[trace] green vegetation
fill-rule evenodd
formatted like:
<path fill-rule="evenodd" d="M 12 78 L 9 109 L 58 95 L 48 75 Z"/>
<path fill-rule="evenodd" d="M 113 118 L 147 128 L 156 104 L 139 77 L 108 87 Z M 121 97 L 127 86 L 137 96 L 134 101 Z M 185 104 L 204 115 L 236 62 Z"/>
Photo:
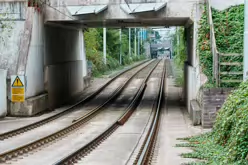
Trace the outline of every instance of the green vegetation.
<path fill-rule="evenodd" d="M 129 56 L 128 39 L 128 29 L 123 29 L 122 32 L 122 65 L 119 64 L 120 43 L 119 38 L 120 40 L 119 30 L 117 29 L 107 29 L 107 65 L 104 64 L 103 57 L 103 29 L 101 28 L 97 29 L 93 28 L 91 28 L 84 32 L 86 51 L 87 60 L 92 61 L 93 76 L 99 76 L 105 73 L 107 73 L 113 70 L 121 68 L 125 65 L 128 65 L 136 61 L 142 60 L 145 59 L 143 46 L 142 45 L 141 56 L 134 55 L 134 52 L 132 52 L 132 56 Z M 132 36 L 131 44 L 132 48 L 133 51 L 134 49 L 133 47 L 134 43 L 134 37 Z M 132 33 L 134 36 L 134 29 L 132 29 Z"/>
<path fill-rule="evenodd" d="M 212 55 L 210 47 L 210 28 L 208 22 L 208 18 L 206 10 L 206 5 L 205 7 L 205 11 L 204 11 L 200 21 L 199 24 L 200 26 L 198 30 L 198 44 L 197 42 L 198 51 L 200 59 L 201 68 L 203 73 L 208 77 L 208 81 L 205 85 L 204 87 L 208 88 L 209 87 L 214 87 L 215 84 L 213 80 L 213 62 Z"/>
<path fill-rule="evenodd" d="M 238 89 L 234 90 L 232 94 L 228 97 L 225 103 L 222 108 L 218 112 L 217 118 L 212 132 L 193 137 L 185 138 L 178 140 L 186 140 L 190 143 L 186 144 L 178 144 L 177 147 L 193 147 L 193 152 L 191 153 L 182 154 L 183 157 L 192 158 L 203 159 L 207 161 L 203 164 L 229 165 L 247 165 L 248 163 L 248 113 L 247 109 L 248 105 L 248 81 L 241 84 Z"/>
<path fill-rule="evenodd" d="M 214 9 L 212 9 L 212 14 L 215 31 L 216 41 L 217 48 L 219 52 L 224 53 L 238 53 L 242 54 L 243 52 L 243 43 L 244 21 L 244 5 L 240 5 L 238 6 L 234 6 L 227 9 L 223 11 L 218 11 Z M 220 71 L 228 72 L 232 71 L 237 72 L 242 72 L 243 68 L 242 66 L 220 66 Z M 242 62 L 244 57 L 240 56 L 236 57 L 234 56 L 230 56 L 228 57 L 220 57 L 220 62 Z M 242 75 L 221 75 L 221 79 L 242 79 Z M 224 83 L 220 86 L 227 87 L 234 87 L 239 85 L 239 83 Z"/>
<path fill-rule="evenodd" d="M 213 21 L 215 29 L 216 42 L 218 51 L 224 53 L 243 53 L 243 43 L 244 23 L 244 5 L 240 5 L 238 6 L 234 6 L 227 9 L 223 11 L 219 11 L 214 9 L 212 9 L 212 13 Z"/>
<path fill-rule="evenodd" d="M 223 11 L 219 11 L 212 8 L 212 14 L 215 31 L 216 43 L 218 51 L 222 53 L 242 53 L 243 49 L 243 40 L 244 18 L 244 5 L 240 5 L 238 6 L 234 6 L 227 9 Z M 215 85 L 213 78 L 213 62 L 212 55 L 210 47 L 210 29 L 207 18 L 206 5 L 205 10 L 200 21 L 198 48 L 200 59 L 202 72 L 208 77 L 208 82 L 204 87 L 214 87 Z M 221 66 L 220 71 L 224 72 L 237 71 L 242 72 L 242 66 Z M 230 56 L 232 57 L 221 57 L 219 62 L 242 62 L 243 57 L 236 57 Z M 222 75 L 220 79 L 242 79 L 242 75 Z M 221 84 L 221 87 L 235 87 L 239 85 L 239 83 L 231 83 L 227 84 Z"/>
<path fill-rule="evenodd" d="M 173 54 L 174 59 L 175 69 L 174 67 L 176 74 L 176 85 L 182 87 L 184 83 L 184 74 L 183 76 L 184 62 L 185 62 L 187 57 L 186 50 L 186 41 L 184 33 L 184 29 L 185 28 L 181 27 L 177 31 L 172 37 L 173 37 L 173 48 L 174 56 Z M 178 40 L 179 38 L 179 42 Z"/>

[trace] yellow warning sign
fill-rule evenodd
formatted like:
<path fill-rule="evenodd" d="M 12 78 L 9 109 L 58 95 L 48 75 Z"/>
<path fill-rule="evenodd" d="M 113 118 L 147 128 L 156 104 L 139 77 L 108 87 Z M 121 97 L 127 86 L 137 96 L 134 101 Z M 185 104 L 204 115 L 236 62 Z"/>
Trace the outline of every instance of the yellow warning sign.
<path fill-rule="evenodd" d="M 23 95 L 12 95 L 12 102 L 24 102 L 25 100 L 25 96 Z"/>
<path fill-rule="evenodd" d="M 24 80 L 25 82 L 25 77 L 21 75 L 17 76 L 19 75 L 12 75 L 11 78 L 11 101 L 14 102 L 24 102 L 25 100 L 25 85 Z"/>
<path fill-rule="evenodd" d="M 17 75 L 12 85 L 12 87 L 24 87 L 23 83 L 22 82 L 18 76 Z"/>
<path fill-rule="evenodd" d="M 16 95 L 24 95 L 25 91 L 24 88 L 12 88 L 12 94 L 14 95 L 18 94 Z"/>

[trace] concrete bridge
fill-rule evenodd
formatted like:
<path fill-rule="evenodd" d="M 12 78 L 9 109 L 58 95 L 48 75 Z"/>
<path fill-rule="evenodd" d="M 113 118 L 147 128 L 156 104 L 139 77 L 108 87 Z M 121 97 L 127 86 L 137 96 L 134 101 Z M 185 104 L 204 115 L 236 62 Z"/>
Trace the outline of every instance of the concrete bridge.
<path fill-rule="evenodd" d="M 196 97 L 197 90 L 200 86 L 198 61 L 196 54 L 197 30 L 197 25 L 195 22 L 200 19 L 201 11 L 200 5 L 204 0 L 195 1 L 189 0 L 130 0 L 128 5 L 122 0 L 41 0 L 42 4 L 42 8 L 41 12 L 34 11 L 34 8 L 27 8 L 27 2 L 23 0 L 6 0 L 0 2 L 0 12 L 8 14 L 4 18 L 0 18 L 4 21 L 14 22 L 11 25 L 12 29 L 5 34 L 1 44 L 0 53 L 0 64 L 1 72 L 7 72 L 7 79 L 9 83 L 9 75 L 25 75 L 27 84 L 26 89 L 26 101 L 23 103 L 12 103 L 8 100 L 8 110 L 11 115 L 21 115 L 25 116 L 32 115 L 47 108 L 48 102 L 51 109 L 57 107 L 81 93 L 85 87 L 88 79 L 85 50 L 84 46 L 83 29 L 90 27 L 114 27 L 118 28 L 123 27 L 170 26 L 185 26 L 187 35 L 187 60 L 185 67 L 186 82 L 185 91 L 185 97 L 187 101 Z M 189 84 L 197 88 L 191 91 Z M 10 95 L 10 89 L 8 87 L 8 98 Z"/>

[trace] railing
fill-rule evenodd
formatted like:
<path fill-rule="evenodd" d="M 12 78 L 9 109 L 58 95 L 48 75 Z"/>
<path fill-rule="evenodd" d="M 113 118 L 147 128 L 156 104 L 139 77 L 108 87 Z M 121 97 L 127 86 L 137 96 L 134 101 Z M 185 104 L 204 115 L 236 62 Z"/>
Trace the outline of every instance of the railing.
<path fill-rule="evenodd" d="M 239 56 L 243 56 L 242 54 L 232 53 L 228 54 L 220 53 L 217 48 L 215 34 L 213 21 L 212 17 L 212 13 L 211 4 L 210 0 L 206 0 L 206 5 L 208 16 L 208 21 L 210 28 L 210 43 L 211 51 L 213 58 L 213 81 L 215 81 L 217 87 L 219 87 L 221 83 L 234 83 L 243 82 L 241 81 L 243 80 L 239 79 L 222 80 L 220 75 L 243 75 L 243 72 L 234 72 L 222 71 L 221 73 L 220 68 L 222 66 L 242 66 L 243 64 L 244 63 L 236 62 L 220 62 L 222 57 L 226 56 L 235 57 Z"/>

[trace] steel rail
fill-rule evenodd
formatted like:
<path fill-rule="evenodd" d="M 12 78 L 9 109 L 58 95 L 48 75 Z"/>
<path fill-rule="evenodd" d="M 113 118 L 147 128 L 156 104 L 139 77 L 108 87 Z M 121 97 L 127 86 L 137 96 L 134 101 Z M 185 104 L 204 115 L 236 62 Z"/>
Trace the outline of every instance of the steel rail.
<path fill-rule="evenodd" d="M 95 138 L 85 145 L 79 149 L 73 152 L 67 156 L 56 162 L 54 165 L 70 165 L 75 163 L 83 157 L 88 154 L 93 150 L 111 135 L 114 131 L 118 129 L 120 125 L 123 125 L 128 119 L 131 115 L 131 114 L 138 105 L 139 102 L 146 88 L 146 84 L 151 74 L 157 66 L 158 65 L 160 61 L 158 61 L 155 65 L 150 71 L 146 77 L 143 81 L 141 85 L 138 90 L 133 99 L 129 105 L 126 109 L 124 114 L 109 127 L 100 134 L 95 137 Z"/>
<path fill-rule="evenodd" d="M 20 156 L 31 151 L 44 145 L 53 141 L 58 138 L 62 138 L 63 137 L 74 130 L 78 128 L 85 123 L 91 119 L 95 116 L 96 116 L 100 109 L 104 108 L 107 104 L 122 92 L 127 85 L 132 79 L 135 75 L 136 75 L 142 70 L 150 65 L 156 61 L 151 61 L 153 62 L 150 62 L 143 67 L 137 71 L 123 84 L 117 88 L 109 99 L 102 104 L 102 105 L 95 108 L 78 120 L 74 122 L 70 125 L 56 132 L 42 138 L 29 143 L 17 148 L 7 151 L 3 153 L 0 153 L 0 163 L 5 162 L 8 160 L 11 160 L 12 158 Z"/>
<path fill-rule="evenodd" d="M 149 61 L 150 60 L 145 60 L 145 61 L 138 64 L 133 67 L 127 69 L 121 72 L 112 78 L 103 85 L 96 91 L 85 98 L 70 106 L 61 112 L 57 114 L 41 120 L 37 122 L 21 127 L 4 133 L 0 134 L 0 140 L 4 140 L 9 138 L 23 133 L 39 127 L 48 123 L 56 119 L 69 113 L 73 111 L 75 107 L 76 107 L 79 105 L 84 104 L 91 100 L 101 92 L 105 88 L 119 77 L 125 73 L 140 66 L 141 65 Z"/>
<path fill-rule="evenodd" d="M 136 165 L 144 165 L 149 164 L 149 161 L 151 158 L 153 148 L 154 150 L 153 146 L 155 143 L 155 142 L 159 127 L 160 113 L 161 108 L 162 104 L 163 95 L 164 89 L 164 84 L 165 78 L 166 66 L 164 62 L 164 67 L 160 85 L 160 89 L 159 91 L 157 103 L 156 110 L 153 120 L 145 139 L 137 157 L 135 162 L 133 163 Z"/>

